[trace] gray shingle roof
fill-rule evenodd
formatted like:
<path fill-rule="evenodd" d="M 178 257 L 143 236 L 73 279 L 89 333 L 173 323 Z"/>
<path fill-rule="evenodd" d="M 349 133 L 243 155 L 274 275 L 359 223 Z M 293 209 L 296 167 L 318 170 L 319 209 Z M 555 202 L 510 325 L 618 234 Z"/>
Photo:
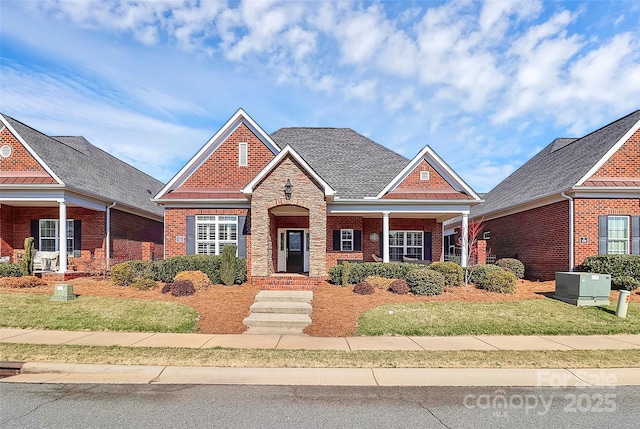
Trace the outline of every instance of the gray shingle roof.
<path fill-rule="evenodd" d="M 485 202 L 473 208 L 471 213 L 474 217 L 488 214 L 566 191 L 573 187 L 640 119 L 640 109 L 581 138 L 573 139 L 563 138 L 554 140 L 531 159 L 484 196 Z"/>
<path fill-rule="evenodd" d="M 163 186 L 161 182 L 109 154 L 88 142 L 84 137 L 50 137 L 6 115 L 2 115 L 6 120 L 45 163 L 65 184 L 67 189 L 90 194 L 109 202 L 113 201 L 148 212 L 154 215 L 162 215 L 163 209 L 150 200 Z"/>
<path fill-rule="evenodd" d="M 271 134 L 272 139 L 282 148 L 289 144 L 309 165 L 312 169 L 336 191 L 336 196 L 340 198 L 353 198 L 374 197 L 408 164 L 409 160 L 397 153 L 348 128 L 283 128 Z"/>

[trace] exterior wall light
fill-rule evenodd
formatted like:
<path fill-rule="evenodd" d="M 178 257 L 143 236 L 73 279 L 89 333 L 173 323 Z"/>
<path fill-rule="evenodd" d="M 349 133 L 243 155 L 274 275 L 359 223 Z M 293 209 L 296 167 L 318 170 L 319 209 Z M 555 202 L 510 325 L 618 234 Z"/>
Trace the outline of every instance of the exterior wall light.
<path fill-rule="evenodd" d="M 292 185 L 289 179 L 288 178 L 284 188 L 285 199 L 289 200 L 291 199 L 292 191 L 293 186 Z"/>

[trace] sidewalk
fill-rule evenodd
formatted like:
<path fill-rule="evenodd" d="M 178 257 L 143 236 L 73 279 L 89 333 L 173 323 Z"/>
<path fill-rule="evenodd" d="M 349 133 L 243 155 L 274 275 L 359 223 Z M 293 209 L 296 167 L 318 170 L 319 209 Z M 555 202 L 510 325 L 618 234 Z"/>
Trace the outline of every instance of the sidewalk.
<path fill-rule="evenodd" d="M 590 369 L 479 369 L 465 368 L 432 369 L 388 368 L 238 368 L 145 366 L 39 363 L 24 363 L 21 375 L 3 379 L 0 382 L 53 383 L 168 384 L 237 384 L 292 385 L 377 386 L 605 386 L 640 385 L 640 368 Z M 361 350 L 431 351 L 436 350 L 549 350 L 640 349 L 640 335 L 550 336 L 377 337 L 349 337 L 333 338 L 292 335 L 228 335 L 55 331 L 2 328 L 0 332 L 0 343 L 53 344 L 104 346 L 150 347 L 266 349 L 289 350 L 297 349 L 350 351 Z"/>
<path fill-rule="evenodd" d="M 352 337 L 312 337 L 304 335 L 240 335 L 147 333 L 67 331 L 0 328 L 0 343 L 108 346 L 145 347 L 209 348 L 219 347 L 228 348 L 290 350 L 294 349 L 352 351 L 359 350 L 402 350 L 406 351 L 445 350 L 586 350 L 609 349 L 640 349 L 640 334 L 630 335 L 554 336 L 483 336 L 429 337 L 412 336 Z"/>

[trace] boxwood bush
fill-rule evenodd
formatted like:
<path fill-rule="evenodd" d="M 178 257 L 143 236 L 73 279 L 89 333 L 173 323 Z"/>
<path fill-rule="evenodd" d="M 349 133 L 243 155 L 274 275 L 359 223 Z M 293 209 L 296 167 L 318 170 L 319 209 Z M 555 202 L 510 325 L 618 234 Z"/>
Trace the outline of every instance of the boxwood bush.
<path fill-rule="evenodd" d="M 394 279 L 406 279 L 408 273 L 417 269 L 425 269 L 422 265 L 407 263 L 388 263 L 368 262 L 366 263 L 345 263 L 329 268 L 329 274 L 331 283 L 337 285 L 342 285 L 343 269 L 346 265 L 348 271 L 348 275 L 346 281 L 347 284 L 356 284 L 364 281 L 367 277 L 372 276 Z"/>
<path fill-rule="evenodd" d="M 618 277 L 629 276 L 640 281 L 640 255 L 598 255 L 587 257 L 583 263 L 577 268 L 581 271 L 611 275 L 612 279 Z"/>
<path fill-rule="evenodd" d="M 520 279 L 524 278 L 525 268 L 523 263 L 517 259 L 511 258 L 503 258 L 496 261 L 496 265 L 506 271 L 513 273 L 516 277 Z"/>
<path fill-rule="evenodd" d="M 445 284 L 445 277 L 440 273 L 430 269 L 424 268 L 412 271 L 407 275 L 406 282 L 411 292 L 416 295 L 438 295 L 443 292 Z"/>
<path fill-rule="evenodd" d="M 429 265 L 429 269 L 436 271 L 440 273 L 444 276 L 445 280 L 445 286 L 460 286 L 463 282 L 463 268 L 458 264 L 454 262 L 446 261 L 448 262 L 436 262 Z"/>
<path fill-rule="evenodd" d="M 3 263 L 1 264 L 0 265 L 0 277 L 21 277 L 23 274 L 21 269 L 19 265 L 17 264 L 13 264 Z"/>
<path fill-rule="evenodd" d="M 508 293 L 512 293 L 515 291 L 517 279 L 513 273 L 500 269 L 498 270 L 492 270 L 486 273 L 483 280 L 475 285 L 478 287 L 493 292 Z"/>
<path fill-rule="evenodd" d="M 474 267 L 469 280 L 472 283 L 477 285 L 485 282 L 486 276 L 489 272 L 498 271 L 504 271 L 496 265 L 488 264 L 486 265 L 477 265 Z"/>
<path fill-rule="evenodd" d="M 176 274 L 183 271 L 200 271 L 206 274 L 209 278 L 212 284 L 221 284 L 220 270 L 221 258 L 216 255 L 187 255 L 170 258 L 156 262 L 157 280 L 169 283 L 174 281 Z M 247 270 L 246 265 L 246 260 L 242 258 L 236 258 L 234 271 L 235 273 L 235 283 L 240 284 L 246 281 Z"/>
<path fill-rule="evenodd" d="M 395 294 L 403 295 L 404 294 L 408 294 L 409 292 L 409 288 L 406 281 L 405 280 L 397 279 L 392 282 L 389 288 L 389 291 Z"/>
<path fill-rule="evenodd" d="M 114 284 L 118 286 L 129 286 L 143 279 L 155 280 L 156 274 L 156 267 L 152 261 L 128 261 L 123 263 L 117 264 L 111 267 L 111 279 Z"/>
<path fill-rule="evenodd" d="M 611 285 L 612 289 L 622 290 L 622 289 L 631 291 L 636 289 L 640 287 L 640 281 L 631 276 L 621 276 L 617 277 L 611 277 Z"/>

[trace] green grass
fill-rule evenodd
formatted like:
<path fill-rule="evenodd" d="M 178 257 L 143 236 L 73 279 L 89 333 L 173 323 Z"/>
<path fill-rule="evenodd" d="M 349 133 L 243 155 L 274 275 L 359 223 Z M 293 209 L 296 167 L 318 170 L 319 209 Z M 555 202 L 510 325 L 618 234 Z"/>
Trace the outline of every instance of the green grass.
<path fill-rule="evenodd" d="M 640 303 L 630 303 L 626 319 L 615 316 L 615 305 L 603 307 L 577 307 L 552 299 L 535 299 L 497 303 L 476 303 L 442 302 L 397 304 L 379 306 L 364 313 L 359 319 L 357 334 L 370 336 L 387 335 L 444 336 L 469 335 L 602 335 L 626 333 L 631 334 L 640 333 Z"/>
<path fill-rule="evenodd" d="M 89 297 L 79 296 L 75 300 L 67 302 L 51 301 L 49 295 L 13 293 L 0 294 L 0 327 L 33 328 L 37 329 L 141 332 L 161 332 L 182 333 L 195 331 L 199 314 L 193 309 L 180 303 L 175 303 L 104 297 Z"/>
<path fill-rule="evenodd" d="M 342 351 L 247 349 L 208 349 L 124 347 L 114 346 L 110 347 L 88 346 L 19 344 L 0 343 L 0 354 L 3 360 L 39 362 L 83 363 L 106 364 L 229 367 L 277 368 L 603 368 L 636 367 L 640 361 L 640 350 L 585 350 L 555 351 L 505 350 L 483 351 Z"/>

